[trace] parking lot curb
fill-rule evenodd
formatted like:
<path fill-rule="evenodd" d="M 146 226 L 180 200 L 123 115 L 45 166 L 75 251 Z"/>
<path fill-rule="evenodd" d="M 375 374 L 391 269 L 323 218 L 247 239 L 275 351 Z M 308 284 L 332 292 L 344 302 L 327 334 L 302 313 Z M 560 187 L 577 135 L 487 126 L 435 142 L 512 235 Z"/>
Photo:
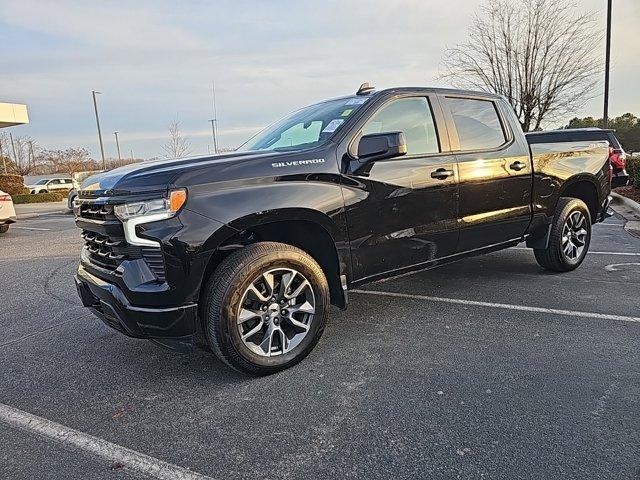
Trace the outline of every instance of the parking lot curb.
<path fill-rule="evenodd" d="M 631 199 L 630 199 L 612 191 L 613 201 L 611 205 L 614 210 L 624 218 L 625 222 L 624 228 L 632 235 L 640 238 L 640 204 Z"/>
<path fill-rule="evenodd" d="M 18 214 L 17 217 L 18 220 L 24 220 L 31 219 L 44 216 L 55 215 L 65 214 L 70 213 L 65 209 L 61 209 L 63 210 L 40 213 L 30 213 Z"/>

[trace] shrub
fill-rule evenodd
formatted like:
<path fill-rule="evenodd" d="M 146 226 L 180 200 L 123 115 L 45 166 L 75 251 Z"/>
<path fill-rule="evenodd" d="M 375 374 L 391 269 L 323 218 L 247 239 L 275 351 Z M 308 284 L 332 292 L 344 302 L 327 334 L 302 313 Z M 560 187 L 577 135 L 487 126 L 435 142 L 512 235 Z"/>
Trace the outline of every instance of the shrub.
<path fill-rule="evenodd" d="M 640 188 L 640 156 L 633 157 L 627 154 L 626 161 L 626 169 L 629 174 L 632 184 L 638 188 Z"/>
<path fill-rule="evenodd" d="M 30 194 L 21 194 L 12 196 L 13 202 L 15 204 L 40 203 L 49 202 L 59 202 L 65 198 L 64 194 L 57 192 L 48 192 L 50 193 Z"/>
<path fill-rule="evenodd" d="M 11 195 L 18 195 L 26 193 L 29 193 L 24 184 L 24 180 L 22 176 L 13 174 L 0 174 L 0 190 L 1 190 Z"/>

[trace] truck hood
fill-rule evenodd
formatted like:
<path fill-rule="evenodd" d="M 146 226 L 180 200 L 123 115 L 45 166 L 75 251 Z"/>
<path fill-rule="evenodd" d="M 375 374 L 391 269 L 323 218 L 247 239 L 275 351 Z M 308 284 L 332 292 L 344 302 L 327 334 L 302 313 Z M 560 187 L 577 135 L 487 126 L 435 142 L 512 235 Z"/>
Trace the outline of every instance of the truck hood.
<path fill-rule="evenodd" d="M 152 160 L 128 165 L 94 175 L 89 177 L 82 182 L 79 194 L 80 198 L 107 196 L 122 196 L 166 191 L 178 175 L 194 170 L 227 166 L 231 163 L 245 162 L 282 155 L 271 151 L 269 152 L 234 152 L 227 154 L 200 156 L 169 160 Z"/>

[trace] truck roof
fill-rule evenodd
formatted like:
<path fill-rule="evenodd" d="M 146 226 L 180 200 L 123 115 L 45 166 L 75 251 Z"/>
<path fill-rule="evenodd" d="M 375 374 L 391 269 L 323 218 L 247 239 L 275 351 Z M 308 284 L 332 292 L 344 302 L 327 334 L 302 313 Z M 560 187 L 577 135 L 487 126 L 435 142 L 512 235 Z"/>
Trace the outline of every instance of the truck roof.
<path fill-rule="evenodd" d="M 394 92 L 416 92 L 435 93 L 453 95 L 479 95 L 499 99 L 504 97 L 501 95 L 490 92 L 478 91 L 438 87 L 392 87 L 385 89 L 371 92 L 369 95 L 373 95 Z"/>
<path fill-rule="evenodd" d="M 553 133 L 568 133 L 591 132 L 595 132 L 593 131 L 602 132 L 615 132 L 615 129 L 605 129 L 597 127 L 583 127 L 581 128 L 559 129 L 537 131 L 531 132 L 526 132 L 526 135 L 543 135 Z"/>

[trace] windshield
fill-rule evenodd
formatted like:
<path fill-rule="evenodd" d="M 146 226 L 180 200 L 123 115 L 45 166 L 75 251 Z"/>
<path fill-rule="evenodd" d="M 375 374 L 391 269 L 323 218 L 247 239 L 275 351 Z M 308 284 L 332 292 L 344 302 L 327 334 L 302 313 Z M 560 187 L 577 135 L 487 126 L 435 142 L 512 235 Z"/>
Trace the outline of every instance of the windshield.
<path fill-rule="evenodd" d="M 311 148 L 322 144 L 335 132 L 340 129 L 349 117 L 368 100 L 368 97 L 350 97 L 328 101 L 305 107 L 296 111 L 262 131 L 240 147 L 238 151 L 255 151 L 260 150 L 283 151 L 291 151 Z"/>
<path fill-rule="evenodd" d="M 50 179 L 43 179 L 39 181 L 35 184 L 38 185 L 42 185 L 47 184 L 47 181 L 48 183 Z"/>

